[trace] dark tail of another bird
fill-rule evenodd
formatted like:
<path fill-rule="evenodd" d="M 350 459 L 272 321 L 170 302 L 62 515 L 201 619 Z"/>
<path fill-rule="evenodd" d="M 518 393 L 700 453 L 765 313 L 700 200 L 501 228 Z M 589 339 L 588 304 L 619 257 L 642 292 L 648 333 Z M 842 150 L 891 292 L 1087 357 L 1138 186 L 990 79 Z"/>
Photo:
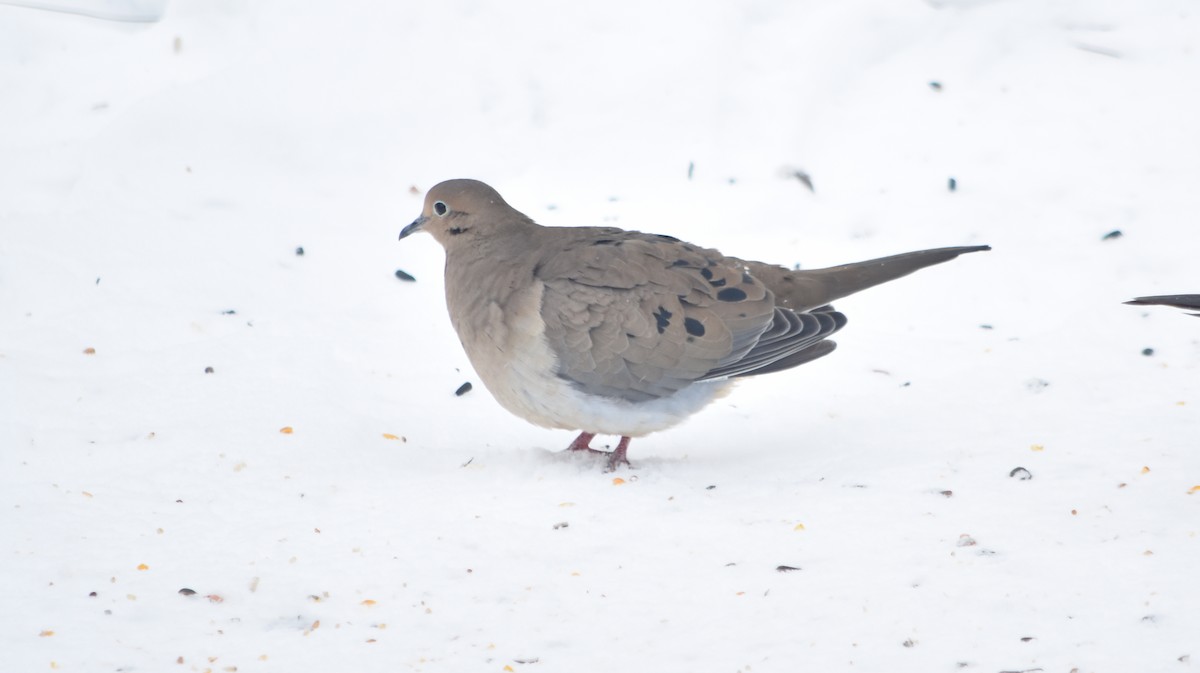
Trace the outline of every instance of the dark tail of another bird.
<path fill-rule="evenodd" d="M 1200 310 L 1200 294 L 1183 294 L 1181 295 L 1167 295 L 1139 297 L 1123 303 L 1133 305 L 1162 305 L 1185 309 Z M 1200 316 L 1200 313 L 1194 313 L 1190 315 Z"/>
<path fill-rule="evenodd" d="M 860 291 L 907 275 L 922 268 L 951 260 L 962 254 L 990 250 L 990 245 L 939 248 L 906 253 L 855 263 L 821 269 L 793 271 L 781 267 L 751 262 L 746 262 L 752 273 L 766 284 L 777 296 L 779 304 L 800 312 L 811 310 Z"/>

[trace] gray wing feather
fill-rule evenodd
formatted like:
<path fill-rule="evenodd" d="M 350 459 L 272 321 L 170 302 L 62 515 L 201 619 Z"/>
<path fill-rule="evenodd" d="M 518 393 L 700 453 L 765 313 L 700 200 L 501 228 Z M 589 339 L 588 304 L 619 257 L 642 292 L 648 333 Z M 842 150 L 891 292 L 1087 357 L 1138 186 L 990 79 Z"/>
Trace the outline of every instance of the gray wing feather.
<path fill-rule="evenodd" d="M 547 342 L 558 359 L 557 375 L 590 394 L 640 401 L 667 396 L 721 368 L 731 366 L 757 347 L 765 330 L 777 329 L 781 335 L 793 330 L 788 324 L 777 326 L 773 294 L 741 265 L 729 262 L 716 251 L 698 248 L 670 238 L 611 229 L 562 229 L 563 240 L 535 266 L 534 277 L 543 283 L 542 314 Z"/>

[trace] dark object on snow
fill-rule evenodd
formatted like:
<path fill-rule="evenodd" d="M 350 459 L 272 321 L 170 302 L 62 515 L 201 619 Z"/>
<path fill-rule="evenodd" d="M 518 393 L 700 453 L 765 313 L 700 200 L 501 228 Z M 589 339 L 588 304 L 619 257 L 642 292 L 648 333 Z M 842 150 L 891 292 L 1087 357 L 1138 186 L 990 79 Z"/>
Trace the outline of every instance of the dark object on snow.
<path fill-rule="evenodd" d="M 1178 295 L 1164 295 L 1139 297 L 1123 303 L 1130 305 L 1161 305 L 1193 310 L 1200 311 L 1200 294 L 1180 294 Z M 1189 315 L 1200 316 L 1200 312 Z"/>
<path fill-rule="evenodd" d="M 784 565 L 781 565 L 776 568 L 776 572 L 789 572 L 794 571 L 801 570 L 801 568 Z"/>
<path fill-rule="evenodd" d="M 465 382 L 455 391 L 455 395 L 460 397 L 468 392 L 472 390 L 473 386 L 470 382 Z"/>
<path fill-rule="evenodd" d="M 225 310 L 220 313 L 223 315 L 235 315 L 236 311 L 232 309 L 228 309 L 230 310 Z"/>
<path fill-rule="evenodd" d="M 402 270 L 398 269 L 395 272 L 395 276 L 399 279 L 403 281 L 407 281 L 411 282 L 416 280 L 415 277 Z"/>
<path fill-rule="evenodd" d="M 306 253 L 305 252 L 303 247 L 297 247 L 295 250 L 295 254 L 298 256 L 302 256 Z"/>
<path fill-rule="evenodd" d="M 930 87 L 933 91 L 939 92 L 943 89 L 943 85 L 937 81 L 932 81 L 928 83 Z"/>
<path fill-rule="evenodd" d="M 211 374 L 215 371 L 213 367 L 209 366 L 205 368 L 204 373 L 207 374 Z"/>
<path fill-rule="evenodd" d="M 1027 389 L 1036 393 L 1041 392 L 1050 385 L 1050 382 L 1039 378 L 1034 378 L 1027 381 L 1026 384 Z"/>
<path fill-rule="evenodd" d="M 1150 357 L 1148 356 L 1153 356 L 1154 352 L 1154 348 L 1144 348 L 1140 353 L 1144 356 Z"/>
<path fill-rule="evenodd" d="M 1120 230 L 1113 230 L 1104 235 L 1102 238 L 1103 241 L 1114 240 L 1123 237 L 1123 232 Z"/>
<path fill-rule="evenodd" d="M 794 169 L 791 174 L 794 177 L 802 183 L 811 192 L 815 193 L 815 189 L 811 177 L 807 172 L 800 169 Z"/>
<path fill-rule="evenodd" d="M 1032 473 L 1025 468 L 1021 467 L 1015 467 L 1010 473 L 1010 478 L 1017 478 L 1020 480 L 1028 480 L 1032 479 Z"/>
<path fill-rule="evenodd" d="M 948 178 L 948 189 L 952 192 L 956 191 L 957 187 L 957 180 L 953 177 Z"/>
<path fill-rule="evenodd" d="M 196 594 L 196 591 L 189 588 L 181 588 L 178 593 L 185 596 L 190 596 Z"/>

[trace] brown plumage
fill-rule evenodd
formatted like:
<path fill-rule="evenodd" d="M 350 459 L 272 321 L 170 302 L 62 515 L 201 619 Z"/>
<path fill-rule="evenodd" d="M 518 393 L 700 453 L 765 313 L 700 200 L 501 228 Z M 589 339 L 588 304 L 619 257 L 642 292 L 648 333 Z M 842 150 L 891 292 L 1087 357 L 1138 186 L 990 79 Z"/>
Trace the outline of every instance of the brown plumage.
<path fill-rule="evenodd" d="M 538 425 L 582 432 L 570 449 L 585 450 L 594 433 L 615 434 L 623 438 L 610 457 L 610 469 L 624 463 L 629 439 L 673 426 L 729 390 L 734 378 L 773 372 L 803 364 L 833 351 L 834 343 L 826 339 L 846 324 L 845 316 L 828 305 L 830 301 L 987 246 L 932 249 L 826 269 L 799 271 L 735 258 L 670 237 L 605 227 L 543 227 L 509 206 L 493 188 L 475 180 L 452 180 L 438 184 L 427 194 L 422 215 L 401 233 L 400 239 L 418 231 L 429 231 L 446 251 L 446 299 L 452 322 L 479 377 L 503 407 Z"/>

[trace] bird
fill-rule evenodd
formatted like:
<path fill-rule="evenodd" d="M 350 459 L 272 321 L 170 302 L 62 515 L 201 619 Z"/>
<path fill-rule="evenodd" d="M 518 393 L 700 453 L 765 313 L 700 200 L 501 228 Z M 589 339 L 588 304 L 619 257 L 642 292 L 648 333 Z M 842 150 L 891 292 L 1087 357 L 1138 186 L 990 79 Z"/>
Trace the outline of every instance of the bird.
<path fill-rule="evenodd" d="M 727 393 L 738 378 L 780 372 L 825 356 L 836 348 L 829 338 L 848 322 L 829 302 L 966 253 L 989 250 L 987 245 L 936 248 L 822 269 L 800 270 L 737 258 L 666 235 L 595 226 L 573 227 L 542 226 L 509 205 L 493 187 L 473 179 L 454 179 L 437 184 L 426 193 L 421 214 L 400 232 L 399 239 L 427 231 L 445 250 L 445 297 L 451 322 L 477 375 L 498 403 L 513 414 L 539 426 L 580 432 L 566 451 L 606 455 L 606 472 L 630 465 L 627 456 L 630 439 L 672 427 Z M 613 451 L 594 450 L 590 443 L 597 434 L 620 437 Z"/>
<path fill-rule="evenodd" d="M 1139 297 L 1123 303 L 1130 305 L 1162 305 L 1199 311 L 1188 315 L 1200 317 L 1200 294 L 1180 294 L 1178 295 L 1163 295 Z"/>

